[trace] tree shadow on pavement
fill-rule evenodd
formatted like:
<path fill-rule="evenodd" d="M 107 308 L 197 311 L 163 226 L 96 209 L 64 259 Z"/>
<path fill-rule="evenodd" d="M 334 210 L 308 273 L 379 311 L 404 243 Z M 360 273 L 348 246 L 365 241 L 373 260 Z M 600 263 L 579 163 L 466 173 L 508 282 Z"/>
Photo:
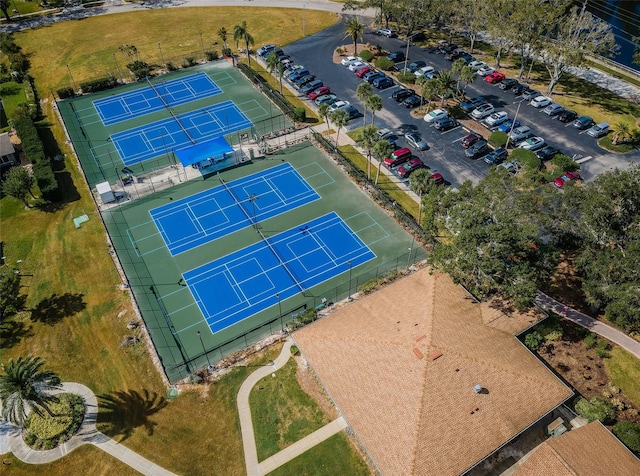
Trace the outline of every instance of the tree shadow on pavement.
<path fill-rule="evenodd" d="M 49 297 L 42 300 L 31 311 L 31 320 L 38 321 L 50 325 L 55 325 L 63 319 L 86 309 L 86 304 L 83 300 L 83 294 L 78 294 L 66 293 L 61 295 L 54 294 Z"/>
<path fill-rule="evenodd" d="M 140 393 L 134 389 L 127 391 L 120 391 L 107 395 L 99 396 L 99 406 L 102 410 L 99 414 L 98 422 L 102 432 L 111 437 L 120 437 L 120 441 L 124 441 L 132 435 L 135 429 L 141 427 L 145 429 L 147 435 L 151 436 L 156 425 L 150 418 L 165 407 L 168 402 L 162 395 L 144 390 Z"/>

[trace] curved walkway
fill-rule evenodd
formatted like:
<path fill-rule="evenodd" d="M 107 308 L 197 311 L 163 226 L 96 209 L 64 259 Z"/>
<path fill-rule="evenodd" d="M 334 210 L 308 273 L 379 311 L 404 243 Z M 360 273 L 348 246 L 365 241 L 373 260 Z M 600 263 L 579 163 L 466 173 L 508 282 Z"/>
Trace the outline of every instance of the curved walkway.
<path fill-rule="evenodd" d="M 545 294 L 538 290 L 535 300 L 535 303 L 540 307 L 546 310 L 549 310 L 613 342 L 640 359 L 640 342 L 636 341 L 622 332 L 596 319 L 569 307 L 566 307 L 566 312 L 563 312 L 564 304 Z"/>
<path fill-rule="evenodd" d="M 98 410 L 98 405 L 96 396 L 89 388 L 79 383 L 65 382 L 60 390 L 54 393 L 73 393 L 81 396 L 85 403 L 85 417 L 80 429 L 69 441 L 52 450 L 35 450 L 26 445 L 22 437 L 20 428 L 13 425 L 4 426 L 9 429 L 6 434 L 8 448 L 17 458 L 26 463 L 33 464 L 46 464 L 61 458 L 78 447 L 85 444 L 92 444 L 143 474 L 150 475 L 170 476 L 175 474 L 164 469 L 113 440 L 97 430 L 96 425 Z"/>

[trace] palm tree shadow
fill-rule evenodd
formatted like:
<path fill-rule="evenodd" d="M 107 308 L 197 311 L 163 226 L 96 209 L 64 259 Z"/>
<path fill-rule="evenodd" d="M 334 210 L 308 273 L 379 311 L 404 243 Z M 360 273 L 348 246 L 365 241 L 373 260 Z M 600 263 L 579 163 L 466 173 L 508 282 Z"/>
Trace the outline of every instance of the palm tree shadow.
<path fill-rule="evenodd" d="M 61 295 L 54 294 L 40 301 L 31 312 L 31 319 L 34 321 L 39 321 L 49 325 L 54 325 L 61 321 L 65 317 L 71 316 L 85 309 L 87 304 L 83 301 L 83 294 L 78 294 L 66 293 Z"/>
<path fill-rule="evenodd" d="M 99 396 L 99 406 L 104 410 L 99 413 L 98 421 L 107 427 L 102 432 L 111 437 L 121 436 L 121 442 L 130 437 L 136 428 L 143 427 L 146 431 L 147 435 L 151 436 L 156 423 L 150 420 L 151 416 L 163 409 L 168 403 L 164 397 L 154 392 L 150 392 L 145 389 L 141 395 L 137 390 L 121 391 L 108 395 Z"/>
<path fill-rule="evenodd" d="M 27 326 L 23 321 L 8 318 L 0 326 L 0 348 L 8 349 L 20 343 L 22 339 L 33 336 L 33 332 L 31 330 L 31 326 Z"/>

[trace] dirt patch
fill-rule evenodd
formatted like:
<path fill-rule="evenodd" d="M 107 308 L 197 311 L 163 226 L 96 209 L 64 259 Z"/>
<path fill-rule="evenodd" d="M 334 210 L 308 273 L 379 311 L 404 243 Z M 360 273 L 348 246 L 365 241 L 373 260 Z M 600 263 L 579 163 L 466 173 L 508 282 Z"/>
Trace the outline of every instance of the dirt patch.
<path fill-rule="evenodd" d="M 359 56 L 354 53 L 354 47 L 353 42 L 349 44 L 342 45 L 334 50 L 333 57 L 333 62 L 337 64 L 340 63 L 343 58 L 350 56 Z M 389 53 L 385 50 L 381 49 L 378 51 L 375 45 L 361 43 L 357 43 L 357 52 L 359 53 L 365 50 L 369 50 L 377 56 L 384 56 Z M 343 53 L 339 55 L 338 50 L 342 49 Z"/>
<path fill-rule="evenodd" d="M 322 409 L 327 416 L 332 420 L 338 419 L 338 413 L 327 395 L 322 388 L 315 375 L 307 365 L 306 361 L 300 356 L 295 356 L 294 358 L 297 364 L 297 368 L 296 377 L 303 391 L 313 398 L 313 399 Z"/>

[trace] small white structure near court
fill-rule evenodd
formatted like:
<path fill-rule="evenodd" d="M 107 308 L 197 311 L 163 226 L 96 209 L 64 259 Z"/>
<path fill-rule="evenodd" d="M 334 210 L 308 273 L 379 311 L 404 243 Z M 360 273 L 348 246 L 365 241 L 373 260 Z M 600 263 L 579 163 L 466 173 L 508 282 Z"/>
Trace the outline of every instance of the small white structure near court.
<path fill-rule="evenodd" d="M 100 199 L 103 204 L 110 203 L 116 201 L 116 197 L 113 191 L 109 182 L 103 182 L 96 185 L 97 192 L 100 198 Z"/>

